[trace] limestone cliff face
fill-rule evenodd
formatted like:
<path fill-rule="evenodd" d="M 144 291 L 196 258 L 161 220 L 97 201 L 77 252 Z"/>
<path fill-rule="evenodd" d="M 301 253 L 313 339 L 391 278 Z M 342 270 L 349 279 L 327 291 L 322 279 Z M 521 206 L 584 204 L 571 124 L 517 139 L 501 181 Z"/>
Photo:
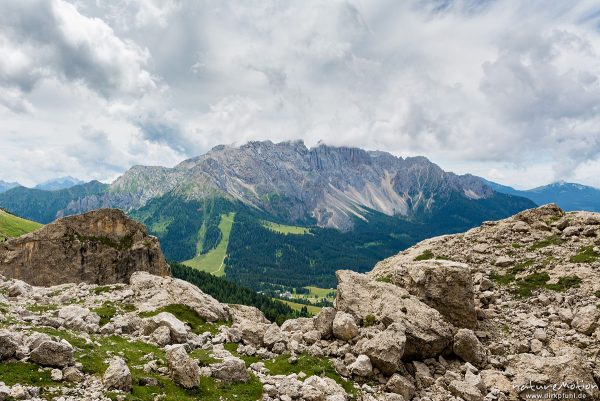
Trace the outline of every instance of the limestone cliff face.
<path fill-rule="evenodd" d="M 170 269 L 160 249 L 159 241 L 155 237 L 149 236 L 143 225 L 129 218 L 121 211 L 114 209 L 103 209 L 79 215 L 60 219 L 35 232 L 6 242 L 0 245 L 0 274 L 13 278 L 17 278 L 37 286 L 48 286 L 66 283 L 77 283 L 82 282 L 98 284 L 126 283 L 133 272 L 144 271 L 161 276 L 170 275 Z"/>

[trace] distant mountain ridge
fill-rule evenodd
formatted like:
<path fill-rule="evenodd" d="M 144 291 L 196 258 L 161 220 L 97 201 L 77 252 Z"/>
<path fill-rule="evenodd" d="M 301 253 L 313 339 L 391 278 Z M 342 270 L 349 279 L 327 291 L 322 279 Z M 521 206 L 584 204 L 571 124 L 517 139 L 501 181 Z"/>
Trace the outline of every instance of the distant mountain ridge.
<path fill-rule="evenodd" d="M 10 189 L 20 186 L 20 184 L 16 182 L 8 182 L 0 180 L 0 193 L 4 192 Z"/>
<path fill-rule="evenodd" d="M 600 189 L 580 184 L 561 181 L 527 190 L 518 190 L 511 187 L 485 180 L 486 184 L 496 191 L 502 193 L 523 197 L 530 199 L 538 205 L 542 205 L 555 202 L 558 206 L 567 211 L 587 211 L 600 212 Z"/>
<path fill-rule="evenodd" d="M 45 224 L 49 223 L 58 218 L 102 208 L 110 207 L 111 203 L 106 195 L 109 185 L 94 181 L 64 189 L 51 191 L 18 186 L 0 194 L 0 206 L 16 215 Z"/>
<path fill-rule="evenodd" d="M 60 177 L 48 180 L 35 186 L 34 189 L 47 190 L 51 190 L 49 191 L 56 190 L 67 189 L 77 185 L 84 184 L 85 182 L 76 178 L 69 176 Z"/>
<path fill-rule="evenodd" d="M 454 196 L 474 200 L 495 197 L 495 192 L 471 175 L 458 176 L 444 171 L 424 157 L 400 158 L 385 152 L 321 145 L 308 149 L 302 141 L 275 143 L 265 142 L 252 142 L 238 147 L 218 146 L 201 156 L 187 160 L 172 168 L 134 166 L 111 185 L 108 193 L 131 195 L 131 203 L 118 205 L 127 209 L 134 209 L 145 205 L 148 200 L 171 192 L 186 199 L 203 199 L 210 196 L 222 196 L 257 208 L 289 222 L 299 222 L 341 229 L 350 229 L 355 216 L 363 220 L 368 210 L 374 210 L 390 216 L 397 215 L 409 217 L 428 211 Z"/>

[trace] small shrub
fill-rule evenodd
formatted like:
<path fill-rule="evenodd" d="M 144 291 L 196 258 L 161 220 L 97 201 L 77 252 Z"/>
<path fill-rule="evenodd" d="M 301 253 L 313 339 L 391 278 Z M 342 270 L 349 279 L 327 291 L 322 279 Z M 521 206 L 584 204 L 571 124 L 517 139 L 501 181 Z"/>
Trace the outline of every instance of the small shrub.
<path fill-rule="evenodd" d="M 113 289 L 112 288 L 111 286 L 100 286 L 91 290 L 92 293 L 96 295 L 99 295 L 103 293 L 109 292 Z"/>
<path fill-rule="evenodd" d="M 369 327 L 375 325 L 377 322 L 377 320 L 375 316 L 371 314 L 369 314 L 363 318 L 363 326 L 365 327 Z"/>
<path fill-rule="evenodd" d="M 435 256 L 431 250 L 426 250 L 420 255 L 418 256 L 413 260 L 418 261 L 429 260 L 434 258 Z"/>
<path fill-rule="evenodd" d="M 377 282 L 390 283 L 392 282 L 391 276 L 387 275 L 379 277 L 376 280 Z"/>
<path fill-rule="evenodd" d="M 492 272 L 490 275 L 490 279 L 496 283 L 500 285 L 506 286 L 510 284 L 515 281 L 515 274 L 511 273 L 506 273 L 508 274 L 501 275 L 496 272 Z"/>
<path fill-rule="evenodd" d="M 114 317 L 117 312 L 117 309 L 113 302 L 107 301 L 98 307 L 91 310 L 100 316 L 100 326 L 104 326 L 106 324 Z"/>
<path fill-rule="evenodd" d="M 600 298 L 600 290 L 599 290 L 594 293 L 596 297 Z"/>

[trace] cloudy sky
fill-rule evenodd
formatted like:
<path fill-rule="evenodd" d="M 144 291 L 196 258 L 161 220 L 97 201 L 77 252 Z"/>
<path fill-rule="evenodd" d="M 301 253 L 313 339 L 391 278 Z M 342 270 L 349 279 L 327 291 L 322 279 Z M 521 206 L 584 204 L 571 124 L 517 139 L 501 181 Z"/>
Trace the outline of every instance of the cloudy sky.
<path fill-rule="evenodd" d="M 256 139 L 284 140 L 301 138 L 310 146 L 319 142 L 384 150 L 403 156 L 423 154 L 446 169 L 461 173 L 469 172 L 522 188 L 566 179 L 600 187 L 600 5 L 597 1 L 490 1 L 304 0 L 300 1 L 150 0 L 0 0 L 0 179 L 31 184 L 67 174 L 84 179 L 110 181 L 134 164 L 172 165 L 223 143 L 240 143 Z"/>

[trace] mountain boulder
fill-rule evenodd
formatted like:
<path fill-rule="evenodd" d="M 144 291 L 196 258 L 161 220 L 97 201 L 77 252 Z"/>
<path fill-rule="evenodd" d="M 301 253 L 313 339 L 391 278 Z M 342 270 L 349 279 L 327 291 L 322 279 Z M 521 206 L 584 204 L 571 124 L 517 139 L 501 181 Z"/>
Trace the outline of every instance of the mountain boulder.
<path fill-rule="evenodd" d="M 161 252 L 158 239 L 148 235 L 144 226 L 126 216 L 122 211 L 114 209 L 102 209 L 79 215 L 62 218 L 32 233 L 5 242 L 0 245 L 0 274 L 19 279 L 36 286 L 49 286 L 67 283 L 77 283 L 108 284 L 128 282 L 131 274 L 137 271 L 144 271 L 161 276 L 170 275 L 170 269 Z"/>
<path fill-rule="evenodd" d="M 406 343 L 402 359 L 427 358 L 435 357 L 448 350 L 453 338 L 453 326 L 445 321 L 440 313 L 419 300 L 414 296 L 410 295 L 408 291 L 393 284 L 374 280 L 365 275 L 346 270 L 341 270 L 336 273 L 338 281 L 336 304 L 338 312 L 337 319 L 341 312 L 346 312 L 361 321 L 373 319 L 388 326 L 393 323 L 397 323 L 405 328 Z M 334 335 L 336 326 L 334 320 Z"/>
<path fill-rule="evenodd" d="M 467 264 L 443 260 L 433 260 L 402 262 L 395 262 L 395 258 L 393 257 L 380 263 L 387 265 L 385 269 L 378 269 L 380 277 L 386 276 L 390 278 L 391 282 L 408 290 L 410 294 L 415 296 L 424 303 L 440 312 L 448 322 L 458 327 L 473 329 L 477 323 L 472 274 Z"/>

